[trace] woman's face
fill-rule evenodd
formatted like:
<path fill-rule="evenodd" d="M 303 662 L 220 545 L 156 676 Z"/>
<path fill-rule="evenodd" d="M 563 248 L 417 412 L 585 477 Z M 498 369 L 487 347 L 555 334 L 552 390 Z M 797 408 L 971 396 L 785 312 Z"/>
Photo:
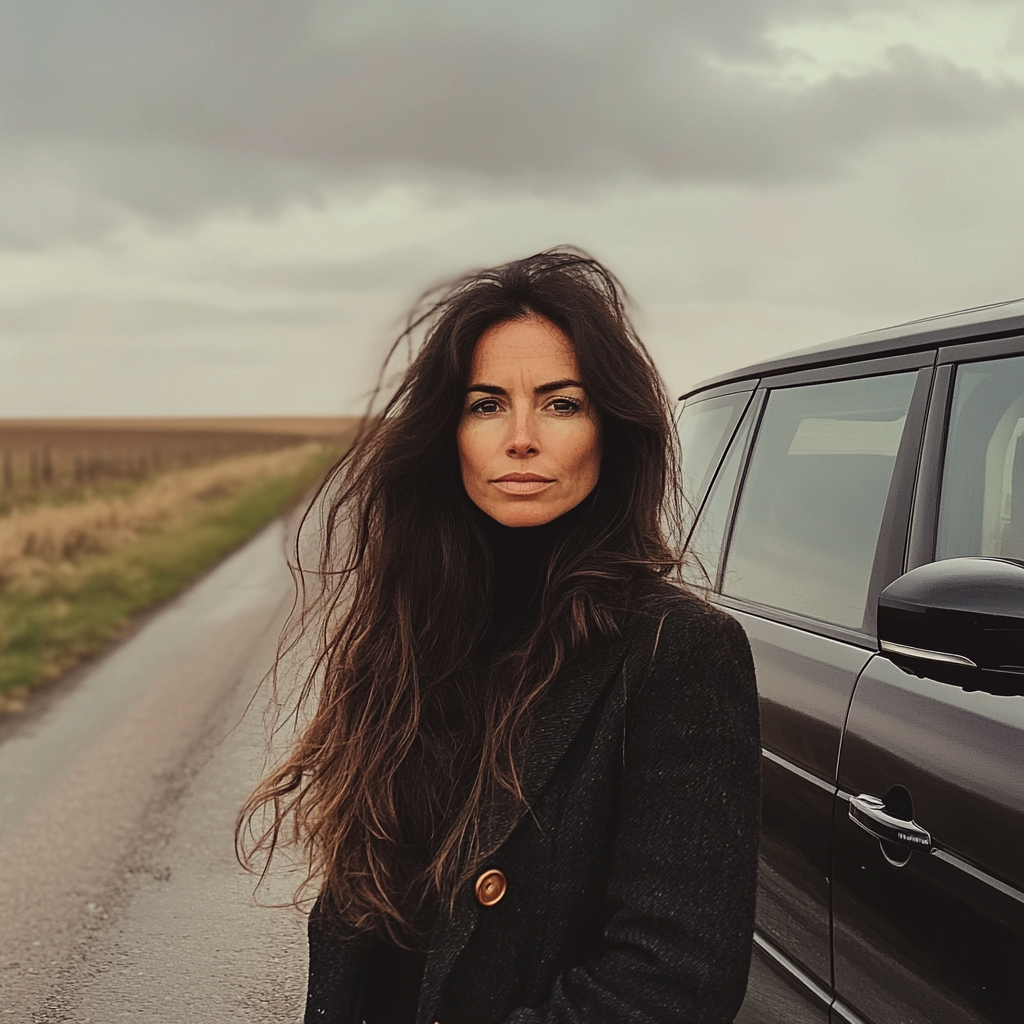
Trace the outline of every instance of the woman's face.
<path fill-rule="evenodd" d="M 483 333 L 476 345 L 457 439 L 463 483 L 470 499 L 488 515 L 506 526 L 519 527 L 545 524 L 579 504 L 595 487 L 600 470 L 601 441 L 599 420 L 579 382 L 580 375 L 574 348 L 564 333 L 548 320 L 538 317 L 502 323 Z"/>

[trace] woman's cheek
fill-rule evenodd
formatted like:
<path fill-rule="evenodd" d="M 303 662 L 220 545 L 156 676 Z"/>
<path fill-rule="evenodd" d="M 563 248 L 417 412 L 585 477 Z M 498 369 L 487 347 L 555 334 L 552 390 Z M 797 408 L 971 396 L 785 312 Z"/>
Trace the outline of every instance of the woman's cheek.
<path fill-rule="evenodd" d="M 464 482 L 468 487 L 473 483 L 477 472 L 478 460 L 476 454 L 476 446 L 472 428 L 473 423 L 464 421 L 459 427 L 457 434 L 457 446 L 461 470 Z"/>
<path fill-rule="evenodd" d="M 589 419 L 579 421 L 574 426 L 578 427 L 571 441 L 572 463 L 577 473 L 581 475 L 590 473 L 600 462 L 600 435 L 595 423 Z"/>

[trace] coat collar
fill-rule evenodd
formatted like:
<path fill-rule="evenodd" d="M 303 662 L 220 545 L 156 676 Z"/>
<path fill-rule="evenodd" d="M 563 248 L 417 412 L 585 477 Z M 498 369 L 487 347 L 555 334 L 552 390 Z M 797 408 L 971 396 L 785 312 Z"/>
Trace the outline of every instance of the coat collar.
<path fill-rule="evenodd" d="M 522 785 L 528 803 L 532 803 L 541 793 L 557 765 L 611 681 L 617 676 L 630 648 L 628 641 L 618 641 L 592 649 L 579 656 L 560 674 L 542 698 L 533 721 L 522 768 Z M 480 909 L 474 898 L 472 880 L 460 888 L 452 914 L 441 918 L 435 928 L 425 969 L 417 1018 L 418 1024 L 430 1024 L 443 984 L 474 929 Z M 484 849 L 496 850 L 504 843 L 526 812 L 508 796 L 490 814 L 482 837 Z"/>

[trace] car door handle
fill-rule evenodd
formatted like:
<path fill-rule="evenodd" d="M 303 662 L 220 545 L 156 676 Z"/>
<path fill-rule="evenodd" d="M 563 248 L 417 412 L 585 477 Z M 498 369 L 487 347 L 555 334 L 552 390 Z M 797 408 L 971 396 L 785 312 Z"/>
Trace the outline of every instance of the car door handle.
<path fill-rule="evenodd" d="M 913 822 L 894 817 L 886 812 L 884 802 L 875 796 L 864 794 L 857 796 L 851 796 L 849 802 L 849 816 L 852 821 L 876 838 L 924 852 L 930 851 L 933 845 L 930 833 Z"/>

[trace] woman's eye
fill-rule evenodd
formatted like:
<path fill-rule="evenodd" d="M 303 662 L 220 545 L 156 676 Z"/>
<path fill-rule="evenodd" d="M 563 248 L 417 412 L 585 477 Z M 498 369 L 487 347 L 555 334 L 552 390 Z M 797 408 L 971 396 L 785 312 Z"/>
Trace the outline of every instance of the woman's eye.
<path fill-rule="evenodd" d="M 492 414 L 499 411 L 499 404 L 495 398 L 481 400 L 475 403 L 471 406 L 471 411 L 484 414 Z"/>
<path fill-rule="evenodd" d="M 577 411 L 580 407 L 580 403 L 572 399 L 566 398 L 556 398 L 551 403 L 552 410 L 558 413 L 565 414 L 571 414 Z"/>

